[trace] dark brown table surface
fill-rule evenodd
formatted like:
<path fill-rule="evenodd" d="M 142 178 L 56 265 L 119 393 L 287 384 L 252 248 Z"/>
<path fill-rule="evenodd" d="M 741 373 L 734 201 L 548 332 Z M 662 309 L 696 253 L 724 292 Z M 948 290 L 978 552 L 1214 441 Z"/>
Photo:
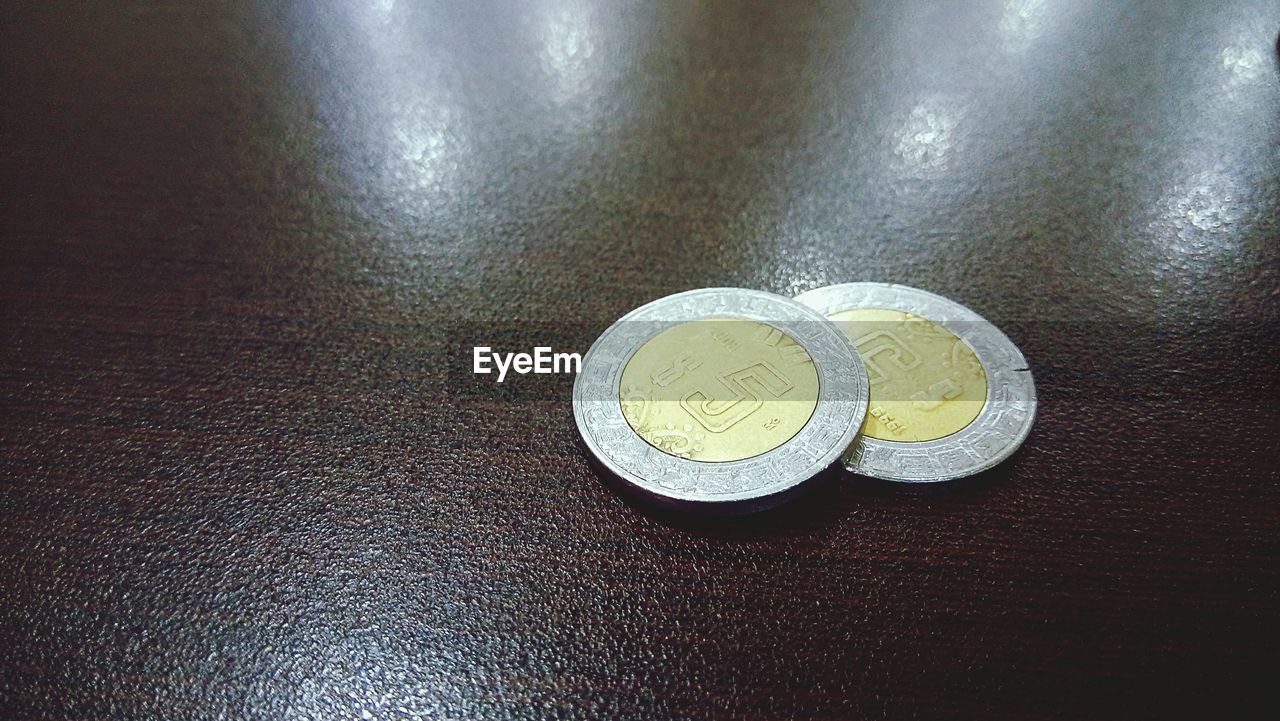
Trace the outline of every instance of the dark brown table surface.
<path fill-rule="evenodd" d="M 0 10 L 0 332 L 0 717 L 7 719 L 1067 718 L 1236 718 L 1275 710 L 1280 582 L 1280 82 L 1276 46 L 1280 7 L 1268 0 L 1139 3 L 1017 0 L 958 3 L 422 3 L 379 0 L 335 3 L 29 3 Z M 1040 389 L 1039 419 L 1024 449 L 999 471 L 947 494 L 904 494 L 838 474 L 798 504 L 757 517 L 709 522 L 651 511 L 625 500 L 589 466 L 571 418 L 571 376 L 473 377 L 470 348 L 583 350 L 618 315 L 667 293 L 704 286 L 743 286 L 788 294 L 853 279 L 904 282 L 958 299 L 999 324 L 1026 352 Z"/>

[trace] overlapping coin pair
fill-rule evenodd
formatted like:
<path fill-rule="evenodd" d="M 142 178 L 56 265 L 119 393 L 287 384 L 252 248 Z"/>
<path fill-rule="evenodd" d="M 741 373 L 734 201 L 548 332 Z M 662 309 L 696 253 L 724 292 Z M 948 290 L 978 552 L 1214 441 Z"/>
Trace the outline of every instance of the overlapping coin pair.
<path fill-rule="evenodd" d="M 585 356 L 573 390 L 574 417 L 588 450 L 624 489 L 661 506 L 706 513 L 745 513 L 773 507 L 805 491 L 820 473 L 839 460 L 850 473 L 902 484 L 940 484 L 986 471 L 1008 458 L 1026 439 L 1036 413 L 1033 377 L 1021 352 L 999 329 L 965 306 L 926 291 L 885 283 L 850 283 L 811 290 L 795 298 L 746 289 L 717 288 L 688 291 L 652 301 L 619 319 L 599 337 Z"/>

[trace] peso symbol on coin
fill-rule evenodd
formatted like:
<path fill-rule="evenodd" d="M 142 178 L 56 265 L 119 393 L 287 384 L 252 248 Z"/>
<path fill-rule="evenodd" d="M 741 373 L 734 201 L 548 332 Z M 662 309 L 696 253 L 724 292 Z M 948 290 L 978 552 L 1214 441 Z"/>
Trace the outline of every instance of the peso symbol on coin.
<path fill-rule="evenodd" d="M 574 416 L 588 450 L 631 492 L 664 506 L 709 513 L 743 513 L 768 508 L 791 498 L 849 446 L 866 416 L 868 389 L 864 367 L 839 329 L 816 311 L 785 297 L 757 291 L 720 288 L 683 292 L 654 301 L 624 316 L 604 332 L 587 353 L 574 387 Z"/>
<path fill-rule="evenodd" d="M 833 320 L 853 343 L 865 363 L 870 387 L 870 404 L 862 433 L 844 456 L 846 469 L 869 477 L 908 483 L 950 481 L 989 469 L 1013 454 L 1026 438 L 1036 415 L 1036 394 L 1031 372 L 1021 352 L 999 329 L 965 306 L 928 292 L 904 286 L 881 283 L 850 283 L 814 289 L 795 298 Z"/>

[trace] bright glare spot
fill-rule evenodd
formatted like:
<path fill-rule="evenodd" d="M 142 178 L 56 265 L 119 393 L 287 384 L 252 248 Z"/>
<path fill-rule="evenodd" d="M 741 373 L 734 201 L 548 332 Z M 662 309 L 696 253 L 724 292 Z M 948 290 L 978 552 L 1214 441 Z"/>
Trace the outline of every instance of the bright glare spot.
<path fill-rule="evenodd" d="M 999 28 L 1007 43 L 1015 47 L 1021 47 L 1028 43 L 1039 33 L 1041 16 L 1047 0 L 1007 0 L 1004 10 L 999 23 Z"/>
<path fill-rule="evenodd" d="M 593 69 L 593 55 L 596 49 L 591 37 L 591 29 L 586 18 L 587 13 L 582 9 L 567 6 L 553 9 L 545 17 L 542 35 L 542 53 L 543 65 L 547 73 L 555 82 L 560 91 L 569 95 L 575 95 L 588 89 Z"/>
<path fill-rule="evenodd" d="M 454 160 L 459 147 L 444 122 L 435 123 L 419 118 L 403 118 L 396 121 L 391 131 L 399 151 L 396 156 L 413 168 L 413 176 L 419 185 L 436 185 L 449 179 L 456 167 Z"/>
<path fill-rule="evenodd" d="M 1174 226 L 1180 228 L 1192 227 L 1198 230 L 1215 231 L 1230 225 L 1239 219 L 1239 204 L 1230 186 L 1218 179 L 1208 182 L 1202 178 L 1199 182 L 1176 189 L 1167 202 L 1168 217 Z"/>
<path fill-rule="evenodd" d="M 939 168 L 944 165 L 953 145 L 953 132 L 957 124 L 953 116 L 927 103 L 921 103 L 914 108 L 899 134 L 896 152 L 910 164 L 925 169 Z"/>
<path fill-rule="evenodd" d="M 1255 79 L 1264 72 L 1264 56 L 1257 48 L 1249 48 L 1229 47 L 1222 50 L 1221 57 L 1223 65 L 1239 81 L 1247 81 Z"/>
<path fill-rule="evenodd" d="M 1184 262 L 1203 261 L 1224 253 L 1237 252 L 1236 242 L 1241 234 L 1232 231 L 1233 227 L 1245 220 L 1244 203 L 1239 186 L 1228 176 L 1215 172 L 1206 172 L 1195 175 L 1186 182 L 1172 187 L 1160 201 L 1159 214 L 1152 225 L 1165 252 L 1184 259 Z"/>

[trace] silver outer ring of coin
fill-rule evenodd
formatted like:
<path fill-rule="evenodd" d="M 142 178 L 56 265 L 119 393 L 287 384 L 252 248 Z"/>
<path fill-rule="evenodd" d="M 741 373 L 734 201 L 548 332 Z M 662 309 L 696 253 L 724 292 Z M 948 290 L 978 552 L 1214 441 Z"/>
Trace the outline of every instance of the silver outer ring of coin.
<path fill-rule="evenodd" d="M 887 283 L 859 282 L 818 288 L 799 295 L 796 299 L 828 316 L 844 311 L 862 308 L 878 308 L 908 312 L 944 326 L 974 350 L 987 375 L 988 389 L 984 408 L 967 427 L 951 435 L 930 441 L 902 442 L 883 440 L 861 435 L 842 459 L 848 471 L 883 480 L 923 484 L 949 481 L 976 474 L 996 466 L 1015 452 L 1028 436 L 1035 417 L 1037 402 L 1033 378 L 1026 360 L 1014 343 L 998 328 L 967 307 L 946 298 L 911 287 Z"/>
<path fill-rule="evenodd" d="M 604 331 L 585 355 L 572 392 L 575 422 L 591 454 L 621 480 L 624 488 L 659 506 L 703 513 L 747 513 L 776 506 L 799 493 L 808 481 L 835 462 L 852 442 L 865 420 L 869 388 L 865 367 L 841 330 L 819 313 L 787 297 L 746 289 L 712 288 L 679 293 L 656 300 L 630 312 Z M 619 398 L 622 372 L 635 352 L 652 337 L 678 324 L 710 318 L 733 318 L 760 321 L 782 331 L 809 353 L 819 377 L 818 399 L 812 416 L 797 434 L 777 448 L 744 460 L 723 462 L 696 461 L 677 457 L 656 449 L 640 437 L 625 420 Z"/>

